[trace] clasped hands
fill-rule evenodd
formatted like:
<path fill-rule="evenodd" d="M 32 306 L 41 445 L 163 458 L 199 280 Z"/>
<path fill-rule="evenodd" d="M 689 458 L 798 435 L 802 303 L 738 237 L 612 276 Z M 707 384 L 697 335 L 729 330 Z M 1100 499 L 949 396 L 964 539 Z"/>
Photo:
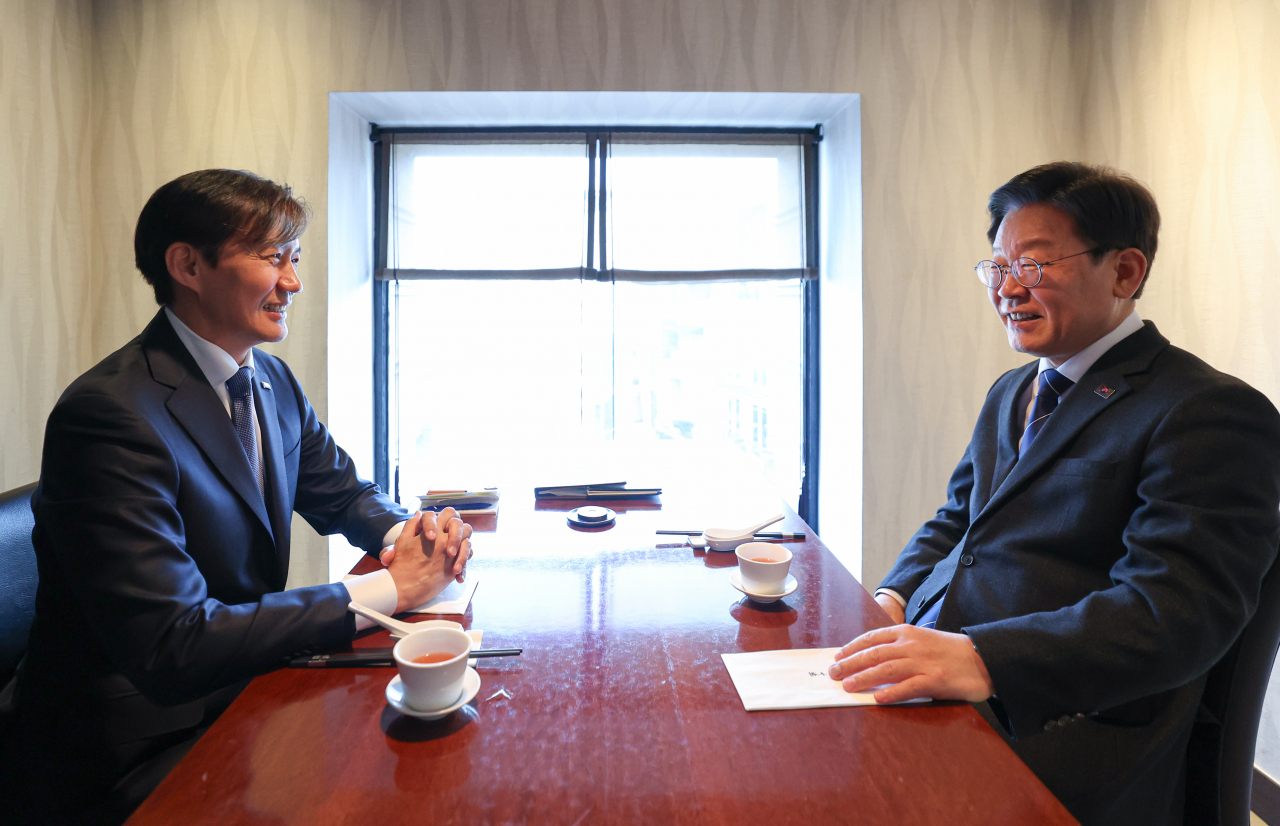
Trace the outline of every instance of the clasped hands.
<path fill-rule="evenodd" d="M 904 609 L 892 597 L 881 595 L 875 599 L 896 624 L 868 632 L 856 638 L 841 649 L 829 670 L 831 677 L 842 681 L 842 686 L 846 692 L 866 692 L 878 686 L 885 686 L 873 692 L 876 701 L 883 704 L 902 702 L 918 698 L 947 699 L 981 702 L 993 696 L 994 688 L 986 667 L 967 635 L 951 633 L 904 624 Z"/>
<path fill-rule="evenodd" d="M 398 594 L 397 613 L 411 609 L 428 601 L 443 591 L 451 580 L 464 581 L 466 565 L 473 553 L 470 539 L 473 529 L 462 521 L 453 508 L 444 508 L 439 514 L 429 511 L 418 511 L 406 522 L 394 545 L 381 551 L 380 560 L 390 573 L 396 585 Z"/>

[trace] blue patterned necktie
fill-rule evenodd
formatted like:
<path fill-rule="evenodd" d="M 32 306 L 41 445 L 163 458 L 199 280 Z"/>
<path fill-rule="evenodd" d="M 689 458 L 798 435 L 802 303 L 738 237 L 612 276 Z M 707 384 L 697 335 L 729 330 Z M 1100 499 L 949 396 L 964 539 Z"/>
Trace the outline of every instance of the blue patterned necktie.
<path fill-rule="evenodd" d="M 1059 403 L 1061 395 L 1068 391 L 1075 383 L 1057 371 L 1051 368 L 1043 371 L 1039 377 L 1039 389 L 1032 406 L 1031 416 L 1022 436 L 1019 447 L 1019 456 L 1024 455 L 1031 444 Z"/>
<path fill-rule="evenodd" d="M 246 454 L 253 477 L 261 494 L 265 497 L 262 478 L 259 472 L 259 455 L 255 438 L 253 418 L 254 412 L 251 389 L 250 370 L 249 366 L 243 366 L 225 384 L 230 398 L 232 422 L 240 442 Z"/>

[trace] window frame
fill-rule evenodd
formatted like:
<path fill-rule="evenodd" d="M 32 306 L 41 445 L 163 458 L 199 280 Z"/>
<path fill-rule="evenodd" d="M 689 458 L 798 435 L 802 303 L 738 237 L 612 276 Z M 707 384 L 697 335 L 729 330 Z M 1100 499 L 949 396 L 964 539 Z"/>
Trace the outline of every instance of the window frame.
<path fill-rule="evenodd" d="M 800 140 L 803 176 L 803 267 L 798 270 L 749 270 L 715 271 L 696 280 L 767 280 L 781 277 L 799 277 L 802 291 L 802 476 L 796 511 L 814 532 L 818 532 L 820 408 L 820 281 L 817 276 L 820 257 L 818 144 L 822 139 L 822 128 L 681 126 L 631 126 L 383 127 L 371 123 L 370 136 L 373 155 L 373 362 L 373 474 L 375 483 L 400 501 L 399 467 L 390 467 L 390 377 L 388 367 L 391 327 L 391 284 L 401 278 L 590 278 L 602 281 L 629 280 L 687 282 L 677 273 L 618 272 L 608 266 L 607 236 L 595 228 L 607 220 L 605 200 L 598 195 L 607 191 L 607 159 L 609 136 L 615 133 L 645 133 L 696 136 L 795 136 Z M 398 137 L 444 135 L 531 134 L 572 133 L 585 135 L 589 162 L 589 208 L 587 212 L 587 253 L 585 266 L 570 272 L 550 271 L 409 271 L 388 268 L 392 149 Z"/>

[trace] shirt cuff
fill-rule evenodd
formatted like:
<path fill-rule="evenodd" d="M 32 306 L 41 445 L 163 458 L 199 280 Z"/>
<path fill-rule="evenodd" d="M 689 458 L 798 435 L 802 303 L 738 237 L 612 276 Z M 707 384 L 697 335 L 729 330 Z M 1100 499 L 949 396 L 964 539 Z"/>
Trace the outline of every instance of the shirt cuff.
<path fill-rule="evenodd" d="M 344 580 L 342 584 L 347 588 L 350 600 L 389 616 L 394 615 L 398 602 L 398 590 L 392 577 L 388 570 L 384 569 Z M 355 619 L 357 631 L 372 627 L 376 623 L 358 614 Z"/>
<path fill-rule="evenodd" d="M 385 535 L 382 544 L 382 549 L 393 545 L 402 532 L 407 520 L 396 524 L 389 529 Z"/>
<path fill-rule="evenodd" d="M 882 588 L 875 591 L 873 596 L 879 597 L 882 594 L 888 595 L 900 604 L 905 609 L 907 601 L 898 593 L 892 589 Z"/>

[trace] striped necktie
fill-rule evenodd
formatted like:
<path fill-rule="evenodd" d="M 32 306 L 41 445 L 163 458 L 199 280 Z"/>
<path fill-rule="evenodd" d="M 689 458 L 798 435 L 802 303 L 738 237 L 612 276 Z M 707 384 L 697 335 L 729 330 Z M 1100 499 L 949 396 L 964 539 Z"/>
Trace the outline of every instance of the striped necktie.
<path fill-rule="evenodd" d="M 1039 374 L 1039 388 L 1033 403 L 1030 420 L 1026 426 L 1019 445 L 1019 456 L 1024 455 L 1046 422 L 1048 417 L 1058 406 L 1061 395 L 1065 393 L 1073 386 L 1073 382 L 1054 369 L 1049 368 Z"/>
<path fill-rule="evenodd" d="M 259 471 L 260 465 L 253 420 L 254 410 L 251 391 L 250 370 L 249 366 L 243 366 L 225 384 L 230 399 L 232 422 L 239 440 L 246 454 L 250 468 L 259 491 L 265 497 L 262 477 Z"/>

